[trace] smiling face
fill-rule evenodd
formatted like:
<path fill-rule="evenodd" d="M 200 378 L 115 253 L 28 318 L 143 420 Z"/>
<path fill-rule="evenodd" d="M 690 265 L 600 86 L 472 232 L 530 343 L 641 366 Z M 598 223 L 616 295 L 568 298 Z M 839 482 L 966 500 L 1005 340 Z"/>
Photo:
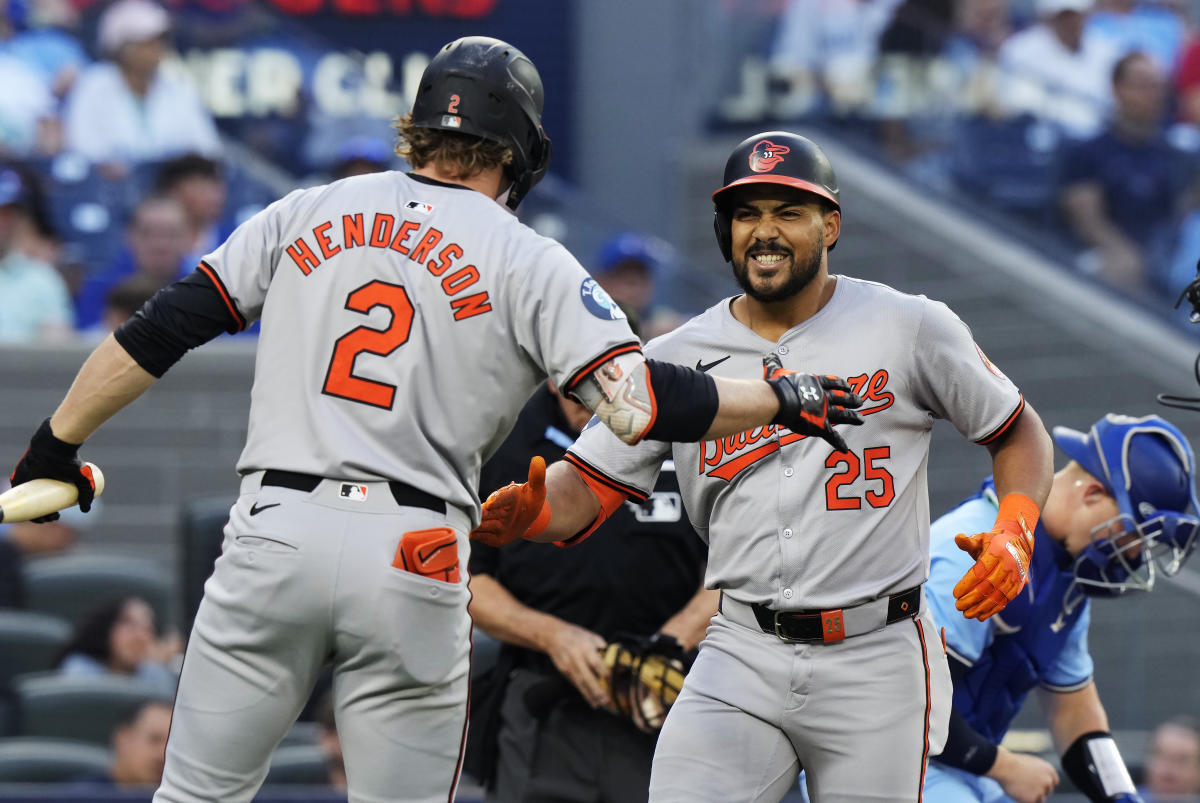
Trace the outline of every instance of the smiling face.
<path fill-rule="evenodd" d="M 761 304 L 783 301 L 802 292 L 824 270 L 826 246 L 835 241 L 840 231 L 840 212 L 826 207 L 815 195 L 784 186 L 764 183 L 751 185 L 738 190 L 734 198 L 731 225 L 734 277 L 748 296 Z"/>

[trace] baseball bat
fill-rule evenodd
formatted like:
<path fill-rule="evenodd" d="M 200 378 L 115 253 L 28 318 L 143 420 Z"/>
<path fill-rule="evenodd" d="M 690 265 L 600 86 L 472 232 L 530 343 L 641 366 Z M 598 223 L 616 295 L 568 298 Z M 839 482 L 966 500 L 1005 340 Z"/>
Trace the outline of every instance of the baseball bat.
<path fill-rule="evenodd" d="M 39 478 L 18 485 L 0 494 L 0 523 L 7 523 L 25 521 L 59 511 L 76 504 L 78 500 L 78 489 L 72 483 L 44 478 Z M 90 468 L 95 486 L 95 496 L 100 496 L 105 487 L 104 475 L 98 466 L 89 462 L 83 464 Z"/>

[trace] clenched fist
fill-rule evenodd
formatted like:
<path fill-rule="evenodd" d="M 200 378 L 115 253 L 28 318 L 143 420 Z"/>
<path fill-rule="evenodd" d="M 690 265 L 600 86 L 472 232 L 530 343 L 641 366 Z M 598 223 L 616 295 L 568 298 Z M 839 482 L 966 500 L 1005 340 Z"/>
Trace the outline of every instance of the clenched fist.
<path fill-rule="evenodd" d="M 839 451 L 847 451 L 848 447 L 840 434 L 833 429 L 835 424 L 861 425 L 864 419 L 852 409 L 862 406 L 862 399 L 852 392 L 846 381 L 836 376 L 800 374 L 783 368 L 777 355 L 773 353 L 764 358 L 764 377 L 771 386 L 780 402 L 780 410 L 772 423 L 784 426 L 800 435 L 821 437 Z"/>

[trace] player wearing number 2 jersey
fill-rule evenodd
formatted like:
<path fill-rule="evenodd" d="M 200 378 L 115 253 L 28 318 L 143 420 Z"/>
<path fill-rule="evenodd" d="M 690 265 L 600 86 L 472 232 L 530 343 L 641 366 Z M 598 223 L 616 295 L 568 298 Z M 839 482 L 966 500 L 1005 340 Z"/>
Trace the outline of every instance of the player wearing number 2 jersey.
<path fill-rule="evenodd" d="M 625 441 L 710 438 L 773 422 L 836 441 L 833 424 L 858 422 L 844 407 L 859 401 L 827 378 L 784 376 L 750 382 L 717 380 L 686 368 L 645 360 L 622 314 L 563 247 L 523 226 L 509 211 L 546 170 L 551 146 L 541 127 L 542 89 L 536 69 L 518 50 L 498 40 L 471 36 L 443 47 L 423 75 L 412 111 L 399 122 L 401 147 L 414 172 L 374 174 L 294 192 L 245 223 L 189 277 L 160 293 L 90 356 L 61 406 L 39 429 L 14 473 L 14 483 L 45 476 L 75 482 L 85 510 L 93 492 L 77 458 L 78 445 L 109 417 L 143 392 L 189 348 L 261 319 L 248 437 L 238 468 L 243 483 L 187 647 L 157 803 L 248 802 L 266 775 L 268 757 L 307 700 L 322 664 L 331 660 L 336 715 L 352 801 L 446 801 L 454 797 L 465 733 L 469 667 L 467 534 L 480 517 L 476 494 L 481 460 L 501 443 L 527 398 L 546 376 L 587 405 Z"/>
<path fill-rule="evenodd" d="M 772 131 L 745 140 L 728 159 L 723 187 L 715 193 L 717 238 L 745 294 L 722 301 L 675 331 L 648 343 L 647 354 L 727 377 L 753 377 L 763 370 L 764 355 L 772 355 L 768 369 L 838 373 L 862 396 L 863 426 L 845 430 L 845 449 L 775 427 L 754 427 L 734 436 L 685 444 L 646 440 L 630 448 L 601 427 L 591 426 L 546 477 L 549 523 L 531 535 L 539 541 L 584 538 L 624 497 L 645 498 L 665 457 L 672 457 L 690 521 L 710 546 L 706 585 L 722 590 L 721 605 L 657 743 L 650 788 L 652 802 L 779 801 L 803 767 L 813 801 L 918 801 L 927 758 L 940 749 L 946 735 L 952 687 L 943 646 L 922 594 L 930 559 L 926 466 L 932 421 L 942 417 L 991 453 L 1001 501 L 997 525 L 989 532 L 960 539 L 976 561 L 956 589 L 959 611 L 986 619 L 1020 589 L 1031 545 L 1023 530 L 1032 529 L 1049 487 L 1052 454 L 1048 435 L 1017 389 L 977 348 L 966 325 L 941 303 L 828 271 L 828 254 L 839 238 L 841 220 L 837 184 L 826 157 L 811 141 L 793 134 Z M 485 503 L 483 529 L 490 528 L 490 511 L 512 492 L 500 491 Z"/>

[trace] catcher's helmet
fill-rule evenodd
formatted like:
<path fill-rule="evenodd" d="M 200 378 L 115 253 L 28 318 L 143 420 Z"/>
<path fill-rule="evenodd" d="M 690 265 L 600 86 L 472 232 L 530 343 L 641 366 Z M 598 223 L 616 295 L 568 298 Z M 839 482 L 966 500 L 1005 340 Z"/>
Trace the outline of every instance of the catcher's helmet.
<path fill-rule="evenodd" d="M 1138 418 L 1108 414 L 1097 422 L 1087 434 L 1063 427 L 1054 427 L 1053 437 L 1060 449 L 1103 484 L 1116 501 L 1120 515 L 1094 528 L 1091 543 L 1077 555 L 1074 564 L 1075 584 L 1087 596 L 1117 596 L 1131 589 L 1148 590 L 1153 587 L 1156 571 L 1173 576 L 1196 546 L 1200 523 L 1196 516 L 1200 509 L 1194 485 L 1195 461 L 1192 449 L 1183 433 L 1164 419 L 1154 415 Z"/>
<path fill-rule="evenodd" d="M 439 129 L 477 136 L 510 147 L 513 162 L 504 169 L 512 182 L 507 201 L 508 206 L 515 209 L 528 190 L 544 177 L 551 157 L 552 146 L 541 125 L 544 98 L 542 82 L 535 66 L 521 51 L 503 41 L 488 37 L 472 36 L 458 39 L 444 46 L 430 62 L 422 75 L 411 112 L 413 124 L 418 127 Z"/>
<path fill-rule="evenodd" d="M 732 214 L 732 188 L 748 184 L 767 183 L 784 185 L 817 195 L 840 211 L 839 191 L 836 176 L 827 157 L 815 143 L 804 137 L 781 130 L 757 134 L 746 139 L 737 146 L 726 161 L 722 186 L 712 195 L 714 206 L 714 227 L 720 251 L 727 262 L 732 258 L 731 222 Z M 828 247 L 831 251 L 836 242 Z"/>

